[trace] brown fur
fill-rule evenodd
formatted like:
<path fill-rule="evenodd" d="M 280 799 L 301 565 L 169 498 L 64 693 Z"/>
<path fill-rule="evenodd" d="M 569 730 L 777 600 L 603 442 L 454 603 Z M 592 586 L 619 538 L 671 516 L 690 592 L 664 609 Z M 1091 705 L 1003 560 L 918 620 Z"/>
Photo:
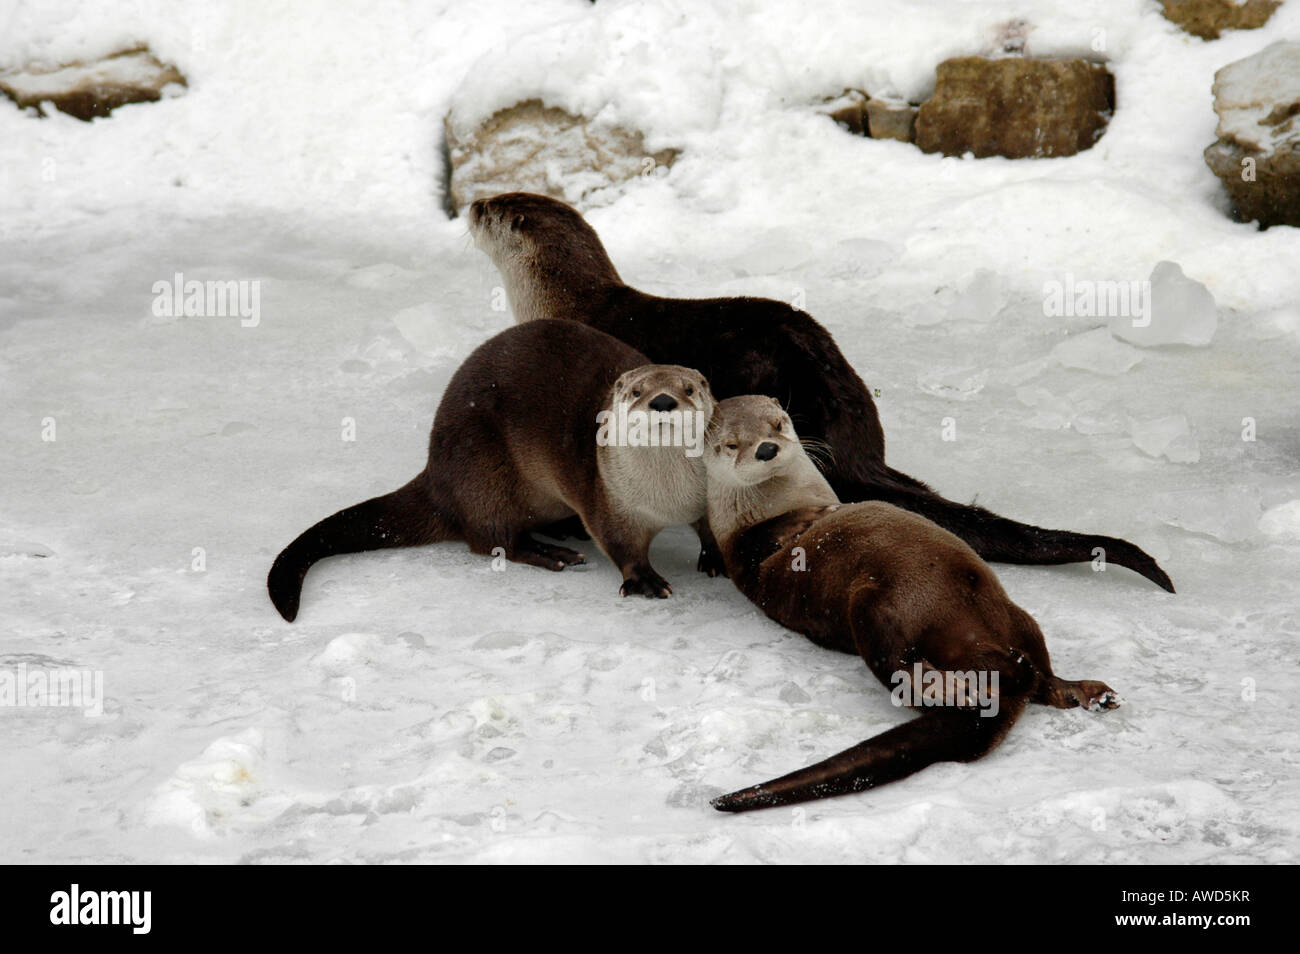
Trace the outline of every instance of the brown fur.
<path fill-rule="evenodd" d="M 403 488 L 335 513 L 303 533 L 278 556 L 267 578 L 270 598 L 287 621 L 296 618 L 303 580 L 311 564 L 330 555 L 451 540 L 464 540 L 474 553 L 488 555 L 498 548 L 507 559 L 557 571 L 586 561 L 582 553 L 539 541 L 531 534 L 574 515 L 624 575 L 621 593 L 663 597 L 672 589 L 648 562 L 649 543 L 660 530 L 673 523 L 699 521 L 705 548 L 712 544 L 703 518 L 702 463 L 686 458 L 681 448 L 597 447 L 597 412 L 608 408 L 621 388 L 639 381 L 644 391 L 635 402 L 641 407 L 662 392 L 709 415 L 714 407 L 705 379 L 689 368 L 649 364 L 645 356 L 610 336 L 578 324 L 546 321 L 508 329 L 477 348 L 452 377 L 435 415 L 426 468 Z M 638 479 L 604 479 L 608 473 L 640 475 Z M 679 489 L 695 487 L 693 501 Z"/>
<path fill-rule="evenodd" d="M 745 396 L 719 402 L 705 455 L 709 486 L 709 519 L 731 579 L 768 616 L 827 648 L 860 655 L 880 681 L 893 688 L 898 673 L 911 673 L 916 663 L 928 672 L 996 674 L 997 715 L 980 715 L 969 695 L 945 696 L 941 706 L 923 708 L 924 715 L 810 768 L 714 801 L 719 810 L 740 811 L 861 790 L 907 776 L 937 761 L 978 759 L 998 743 L 1030 700 L 1059 707 L 1108 708 L 1118 704 L 1115 694 L 1101 682 L 1068 682 L 1053 675 L 1043 635 L 1033 619 L 1011 601 L 990 569 L 961 539 L 916 515 L 882 502 L 842 504 L 804 452 L 788 416 L 771 397 Z"/>
<path fill-rule="evenodd" d="M 820 442 L 827 454 L 818 462 L 836 493 L 845 501 L 883 500 L 924 516 L 961 537 L 986 560 L 1034 564 L 1091 562 L 1100 548 L 1108 564 L 1129 567 L 1172 593 L 1172 581 L 1148 554 L 1124 539 L 1026 525 L 978 507 L 946 500 L 920 481 L 886 466 L 884 434 L 872 395 L 824 327 L 811 316 L 783 302 L 753 297 L 671 299 L 645 294 L 623 282 L 594 230 L 574 208 L 549 197 L 524 193 L 509 193 L 473 202 L 468 216 L 470 232 L 501 272 L 518 323 L 545 318 L 578 321 L 616 337 L 658 362 L 686 365 L 701 370 L 719 399 L 748 394 L 766 394 L 780 399 L 805 438 Z"/>

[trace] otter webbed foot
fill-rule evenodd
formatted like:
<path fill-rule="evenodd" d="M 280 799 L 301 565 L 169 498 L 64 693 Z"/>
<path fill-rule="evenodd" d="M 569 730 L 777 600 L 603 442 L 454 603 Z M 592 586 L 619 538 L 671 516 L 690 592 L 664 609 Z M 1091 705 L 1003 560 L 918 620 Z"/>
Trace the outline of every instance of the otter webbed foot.
<path fill-rule="evenodd" d="M 647 567 L 636 569 L 625 579 L 620 589 L 620 596 L 642 595 L 648 598 L 667 598 L 672 592 L 672 588 L 668 581 L 651 568 Z"/>

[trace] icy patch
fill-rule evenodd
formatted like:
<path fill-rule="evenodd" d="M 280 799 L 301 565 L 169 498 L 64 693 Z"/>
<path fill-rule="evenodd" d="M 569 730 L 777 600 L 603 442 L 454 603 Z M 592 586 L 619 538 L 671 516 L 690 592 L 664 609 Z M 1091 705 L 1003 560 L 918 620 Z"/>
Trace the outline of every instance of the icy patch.
<path fill-rule="evenodd" d="M 0 559 L 11 558 L 35 558 L 39 559 L 48 558 L 54 555 L 54 551 L 43 544 L 33 541 L 10 537 L 0 537 Z"/>
<path fill-rule="evenodd" d="M 264 738 L 260 729 L 251 728 L 235 736 L 221 738 L 211 744 L 199 758 L 182 764 L 168 781 L 158 788 L 146 807 L 146 820 L 151 824 L 187 827 L 197 838 L 212 838 L 223 833 L 239 818 L 259 823 L 275 816 L 289 804 L 290 800 L 282 797 L 268 797 L 264 786 L 265 764 Z"/>
<path fill-rule="evenodd" d="M 1282 536 L 1294 539 L 1300 539 L 1300 498 L 1273 507 L 1264 512 L 1258 521 L 1258 529 L 1263 533 L 1270 536 Z"/>
<path fill-rule="evenodd" d="M 1130 420 L 1130 433 L 1136 447 L 1144 453 L 1156 458 L 1163 457 L 1177 463 L 1195 463 L 1200 459 L 1199 446 L 1184 415 L 1171 415 L 1144 422 Z"/>
<path fill-rule="evenodd" d="M 1142 347 L 1148 347 L 1172 344 L 1202 346 L 1209 344 L 1217 328 L 1217 310 L 1214 297 L 1206 286 L 1185 276 L 1179 264 L 1163 260 L 1154 267 L 1150 279 L 1150 290 L 1147 304 L 1149 314 L 1135 317 L 1116 317 L 1110 321 L 1111 334 Z"/>
<path fill-rule="evenodd" d="M 1056 395 L 1044 388 L 1027 386 L 1016 389 L 1017 399 L 1026 406 L 1034 409 L 1036 413 L 1026 422 L 1028 426 L 1046 430 L 1057 430 L 1069 427 L 1074 414 L 1074 405 L 1068 399 Z"/>
<path fill-rule="evenodd" d="M 1137 349 L 1115 340 L 1107 328 L 1099 328 L 1070 337 L 1053 348 L 1050 356 L 1064 367 L 1084 370 L 1103 375 L 1112 376 L 1125 373 L 1142 360 L 1142 355 Z"/>
<path fill-rule="evenodd" d="M 448 340 L 445 322 L 441 321 L 435 308 L 428 303 L 401 310 L 393 316 L 392 321 L 404 339 L 420 352 L 428 356 L 451 357 L 455 355 L 456 349 Z"/>
<path fill-rule="evenodd" d="M 998 314 L 1007 303 L 1008 297 L 1004 282 L 998 274 L 988 269 L 977 269 L 951 300 L 948 309 L 949 320 L 983 322 L 989 321 Z"/>
<path fill-rule="evenodd" d="M 963 401 L 972 398 L 984 388 L 989 378 L 989 370 L 962 369 L 954 370 L 939 368 L 932 368 L 917 373 L 917 386 L 924 392 L 936 396 Z"/>
<path fill-rule="evenodd" d="M 937 289 L 933 299 L 905 316 L 906 323 L 913 326 L 922 326 L 936 324 L 947 321 L 966 321 L 984 323 L 994 318 L 1007 304 L 1009 297 L 1003 279 L 990 269 L 976 269 L 959 287 L 945 286 Z"/>
<path fill-rule="evenodd" d="M 1193 533 L 1203 534 L 1228 543 L 1238 543 L 1253 537 L 1259 524 L 1261 507 L 1258 488 L 1231 488 L 1225 489 L 1194 490 L 1160 495 L 1153 503 L 1154 514 L 1165 523 Z"/>

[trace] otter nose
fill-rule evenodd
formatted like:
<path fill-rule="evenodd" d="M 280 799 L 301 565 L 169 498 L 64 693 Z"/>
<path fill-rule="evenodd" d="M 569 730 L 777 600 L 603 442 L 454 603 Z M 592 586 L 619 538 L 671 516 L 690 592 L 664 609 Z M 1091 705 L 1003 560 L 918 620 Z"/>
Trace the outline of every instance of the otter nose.
<path fill-rule="evenodd" d="M 766 462 L 771 460 L 777 456 L 779 449 L 775 443 L 769 442 L 763 442 L 757 448 L 755 454 L 756 459 L 760 461 Z"/>
<path fill-rule="evenodd" d="M 671 396 L 662 392 L 650 401 L 649 406 L 653 411 L 662 412 L 670 411 L 677 407 L 678 402 Z"/>

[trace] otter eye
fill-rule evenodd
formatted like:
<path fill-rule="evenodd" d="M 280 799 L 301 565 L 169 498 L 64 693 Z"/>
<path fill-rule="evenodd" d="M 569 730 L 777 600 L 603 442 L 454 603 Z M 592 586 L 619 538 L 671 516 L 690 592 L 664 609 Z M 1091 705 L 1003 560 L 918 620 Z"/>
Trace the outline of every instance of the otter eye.
<path fill-rule="evenodd" d="M 775 430 L 779 433 L 782 429 L 782 422 L 778 421 L 775 425 Z"/>
<path fill-rule="evenodd" d="M 688 385 L 685 389 L 685 394 L 690 397 L 694 392 L 694 388 Z"/>
<path fill-rule="evenodd" d="M 641 396 L 641 391 L 638 389 L 634 389 L 632 392 L 632 396 L 635 398 Z"/>
<path fill-rule="evenodd" d="M 738 444 L 734 443 L 729 443 L 726 445 L 729 450 L 738 450 Z"/>

